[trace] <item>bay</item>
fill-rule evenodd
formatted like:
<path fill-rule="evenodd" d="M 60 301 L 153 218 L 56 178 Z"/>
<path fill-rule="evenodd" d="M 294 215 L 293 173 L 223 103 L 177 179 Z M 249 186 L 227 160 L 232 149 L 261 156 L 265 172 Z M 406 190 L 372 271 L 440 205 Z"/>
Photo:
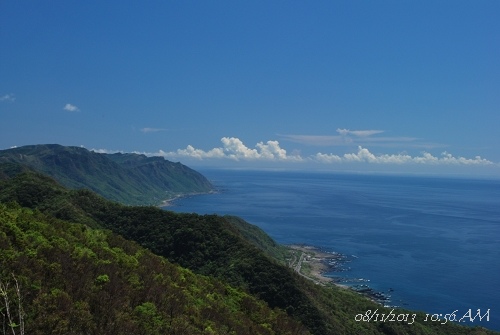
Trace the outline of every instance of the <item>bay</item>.
<path fill-rule="evenodd" d="M 500 180 L 460 179 L 435 177 L 340 174 L 273 171 L 219 170 L 200 170 L 218 189 L 217 193 L 177 199 L 166 209 L 181 212 L 192 212 L 204 214 L 236 215 L 261 228 L 279 243 L 286 244 L 302 243 L 345 254 L 349 259 L 347 271 L 330 275 L 340 276 L 349 283 L 363 278 L 373 290 L 391 295 L 391 304 L 432 314 L 444 314 L 456 311 L 456 315 L 463 316 L 471 309 L 474 316 L 479 308 L 482 316 L 489 310 L 489 321 L 476 319 L 471 325 L 481 325 L 488 328 L 500 330 L 500 227 Z"/>

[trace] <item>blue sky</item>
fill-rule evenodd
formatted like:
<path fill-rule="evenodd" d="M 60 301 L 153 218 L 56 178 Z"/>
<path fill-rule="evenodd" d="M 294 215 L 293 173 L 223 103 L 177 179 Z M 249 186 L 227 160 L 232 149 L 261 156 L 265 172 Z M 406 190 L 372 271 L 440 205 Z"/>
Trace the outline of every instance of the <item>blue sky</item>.
<path fill-rule="evenodd" d="M 120 151 L 159 154 L 191 166 L 246 167 L 395 172 L 426 172 L 500 175 L 500 110 L 500 1 L 495 1 L 187 1 L 52 1 L 48 2 L 3 0 L 0 6 L 0 150 L 29 144 L 52 143 L 81 146 L 106 152 Z"/>

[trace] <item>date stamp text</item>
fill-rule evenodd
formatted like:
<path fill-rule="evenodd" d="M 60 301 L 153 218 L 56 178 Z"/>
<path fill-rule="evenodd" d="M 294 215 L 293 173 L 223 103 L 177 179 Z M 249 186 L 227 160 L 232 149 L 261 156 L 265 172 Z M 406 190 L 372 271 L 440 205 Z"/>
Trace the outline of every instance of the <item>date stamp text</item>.
<path fill-rule="evenodd" d="M 482 313 L 480 308 L 475 311 L 472 309 L 468 309 L 467 311 L 460 313 L 458 309 L 450 313 L 445 313 L 425 314 L 425 315 L 422 321 L 427 322 L 438 322 L 445 325 L 448 321 L 463 323 L 461 322 L 489 321 L 490 315 L 490 308 L 483 312 Z M 377 308 L 375 311 L 367 310 L 364 314 L 360 313 L 355 315 L 355 321 L 360 322 L 405 322 L 408 324 L 412 324 L 416 321 L 417 314 L 407 313 L 397 313 L 393 308 L 389 313 L 385 312 L 380 312 Z"/>

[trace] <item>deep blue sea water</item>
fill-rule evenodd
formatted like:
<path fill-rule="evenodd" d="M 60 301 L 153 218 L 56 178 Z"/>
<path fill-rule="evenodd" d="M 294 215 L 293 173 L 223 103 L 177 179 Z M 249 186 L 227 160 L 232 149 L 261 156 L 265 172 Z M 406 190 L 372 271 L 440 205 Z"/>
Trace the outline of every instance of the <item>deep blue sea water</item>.
<path fill-rule="evenodd" d="M 216 194 L 199 195 L 175 200 L 168 210 L 206 214 L 212 213 L 237 215 L 261 228 L 278 242 L 283 244 L 302 243 L 349 255 L 348 271 L 331 274 L 349 279 L 367 278 L 370 287 L 380 292 L 391 292 L 391 304 L 432 314 L 444 314 L 454 312 L 461 316 L 471 308 L 474 316 L 479 308 L 483 316 L 489 308 L 489 320 L 479 323 L 477 318 L 473 325 L 480 325 L 500 331 L 500 181 L 407 176 L 363 175 L 262 171 L 206 170 L 201 172 L 210 179 L 219 190 Z"/>

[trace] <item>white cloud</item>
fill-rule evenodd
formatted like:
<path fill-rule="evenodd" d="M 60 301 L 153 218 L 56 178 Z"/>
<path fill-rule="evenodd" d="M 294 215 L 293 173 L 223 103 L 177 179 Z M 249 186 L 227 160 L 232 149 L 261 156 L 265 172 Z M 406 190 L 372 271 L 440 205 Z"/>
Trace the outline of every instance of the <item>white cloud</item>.
<path fill-rule="evenodd" d="M 221 141 L 224 147 L 214 148 L 208 151 L 205 151 L 201 149 L 195 149 L 193 146 L 189 145 L 184 149 L 179 149 L 173 152 L 162 152 L 161 156 L 168 157 L 189 157 L 198 159 L 215 158 L 224 158 L 238 161 L 241 160 L 266 160 L 271 161 L 275 160 L 284 161 L 286 160 L 297 161 L 303 160 L 300 156 L 292 155 L 288 155 L 285 149 L 281 148 L 278 141 L 269 141 L 265 143 L 261 142 L 256 144 L 256 149 L 248 148 L 240 139 L 233 137 L 223 137 Z"/>
<path fill-rule="evenodd" d="M 323 163 L 341 163 L 360 162 L 382 164 L 417 164 L 440 165 L 490 165 L 494 163 L 478 156 L 472 159 L 461 157 L 455 157 L 446 152 L 442 152 L 441 157 L 436 157 L 429 153 L 425 152 L 420 156 L 412 156 L 405 154 L 386 154 L 376 155 L 372 153 L 367 149 L 359 146 L 357 152 L 345 154 L 341 156 L 333 154 L 328 154 L 318 153 L 310 158 Z"/>
<path fill-rule="evenodd" d="M 385 132 L 382 130 L 353 130 L 353 131 L 346 129 L 342 129 L 338 128 L 336 131 L 341 135 L 345 136 L 346 135 L 353 135 L 361 137 L 365 137 L 377 134 Z"/>
<path fill-rule="evenodd" d="M 2 96 L 0 96 L 0 101 L 3 101 L 14 102 L 16 99 L 14 95 L 15 94 L 6 94 Z"/>
<path fill-rule="evenodd" d="M 68 103 L 62 108 L 67 111 L 74 112 L 80 111 L 80 109 L 76 106 L 69 103 Z"/>
<path fill-rule="evenodd" d="M 448 147 L 446 144 L 425 142 L 420 139 L 415 137 L 401 136 L 389 137 L 391 136 L 372 136 L 385 132 L 382 130 L 352 130 L 338 128 L 336 131 L 340 135 L 277 135 L 285 140 L 306 145 L 319 146 L 340 146 L 349 147 L 366 146 L 389 147 L 397 147 L 429 149 Z"/>
<path fill-rule="evenodd" d="M 174 152 L 165 152 L 161 149 L 158 153 L 158 156 L 162 156 L 167 158 L 180 157 L 185 157 L 199 159 L 223 158 L 226 156 L 221 148 L 215 148 L 208 151 L 204 151 L 200 149 L 195 149 L 193 146 L 189 145 L 184 149 L 179 149 Z"/>
<path fill-rule="evenodd" d="M 222 147 L 218 147 L 208 150 L 198 149 L 190 145 L 183 149 L 168 152 L 161 150 L 157 152 L 133 152 L 139 154 L 144 154 L 148 156 L 161 156 L 168 159 L 190 158 L 199 160 L 222 159 L 237 161 L 297 162 L 307 162 L 319 164 L 346 164 L 350 163 L 388 165 L 478 165 L 499 165 L 479 156 L 472 158 L 456 157 L 447 152 L 443 152 L 440 156 L 434 156 L 430 153 L 424 152 L 419 156 L 412 156 L 406 153 L 392 154 L 375 154 L 371 152 L 366 148 L 359 146 L 356 152 L 348 153 L 341 155 L 330 153 L 317 153 L 303 158 L 300 154 L 288 154 L 286 150 L 280 146 L 279 141 L 270 141 L 257 143 L 254 148 L 249 148 L 239 139 L 235 137 L 224 137 L 221 139 Z M 92 151 L 99 153 L 115 153 L 124 151 L 115 151 L 103 149 L 92 149 Z"/>
<path fill-rule="evenodd" d="M 155 132 L 164 131 L 167 129 L 161 128 L 154 128 L 144 127 L 146 128 L 141 128 L 140 131 L 146 133 Z"/>
<path fill-rule="evenodd" d="M 357 152 L 349 153 L 341 155 L 322 153 L 321 152 L 307 157 L 303 157 L 298 154 L 289 155 L 285 149 L 281 147 L 278 141 L 258 142 L 253 149 L 248 147 L 239 139 L 234 137 L 224 137 L 220 140 L 224 146 L 206 151 L 194 148 L 191 144 L 184 149 L 179 149 L 173 152 L 167 152 L 161 151 L 155 155 L 163 156 L 168 158 L 183 157 L 187 157 L 199 159 L 229 159 L 237 161 L 279 161 L 298 162 L 339 163 L 346 163 L 393 164 L 401 165 L 406 164 L 451 165 L 490 165 L 494 163 L 479 156 L 472 158 L 456 157 L 444 151 L 439 158 L 427 152 L 423 152 L 420 156 L 413 156 L 406 154 L 383 154 L 375 155 L 366 148 L 359 146 Z"/>
<path fill-rule="evenodd" d="M 123 153 L 123 151 L 116 150 L 100 149 L 90 149 L 88 150 L 97 153 L 106 154 Z M 83 145 L 82 147 L 84 147 Z"/>
<path fill-rule="evenodd" d="M 256 145 L 260 150 L 262 157 L 273 159 L 286 160 L 292 158 L 288 156 L 286 150 L 281 148 L 278 141 L 268 141 L 267 144 L 260 142 Z M 298 157 L 292 157 L 295 159 Z"/>
<path fill-rule="evenodd" d="M 374 135 L 385 132 L 382 130 L 356 130 L 352 131 L 347 129 L 342 129 L 338 128 L 336 131 L 340 135 L 278 135 L 283 138 L 290 141 L 309 145 L 326 146 L 339 146 L 350 145 L 355 144 L 361 141 L 370 141 L 375 138 L 370 138 L 371 135 Z M 395 141 L 396 138 L 385 137 L 378 141 Z M 348 135 L 355 135 L 353 137 Z"/>
<path fill-rule="evenodd" d="M 345 145 L 352 142 L 350 139 L 342 136 L 317 135 L 316 135 L 278 135 L 286 140 L 293 142 L 298 143 L 309 145 L 320 146 L 334 146 Z"/>

